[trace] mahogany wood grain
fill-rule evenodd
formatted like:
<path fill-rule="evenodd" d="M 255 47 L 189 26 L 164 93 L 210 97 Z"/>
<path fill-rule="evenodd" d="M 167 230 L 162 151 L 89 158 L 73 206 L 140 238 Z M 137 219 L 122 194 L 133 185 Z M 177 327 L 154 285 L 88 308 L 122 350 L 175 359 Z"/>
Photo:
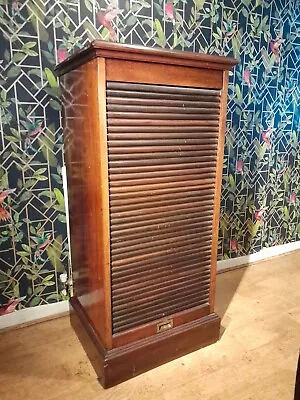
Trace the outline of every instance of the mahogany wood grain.
<path fill-rule="evenodd" d="M 60 81 L 63 92 L 64 112 L 65 157 L 67 169 L 68 189 L 70 208 L 70 219 L 72 262 L 74 281 L 74 291 L 85 310 L 94 328 L 102 339 L 105 346 L 111 348 L 110 273 L 109 260 L 110 256 L 109 235 L 107 156 L 105 128 L 105 115 L 106 111 L 105 92 L 105 78 L 104 61 L 93 60 L 62 76 Z"/>
<path fill-rule="evenodd" d="M 116 347 L 122 346 L 153 335 L 156 335 L 157 324 L 165 319 L 158 319 L 148 323 L 142 325 L 137 328 L 127 330 L 126 332 L 118 333 L 113 335 L 113 346 Z M 209 307 L 208 303 L 203 305 L 194 307 L 184 311 L 184 312 L 177 313 L 165 318 L 166 321 L 169 317 L 173 319 L 173 326 L 176 327 L 202 317 L 207 314 Z"/>
<path fill-rule="evenodd" d="M 152 324 L 146 325 L 137 329 L 118 335 L 114 335 L 113 342 L 113 349 L 107 351 L 101 342 L 87 319 L 82 307 L 76 298 L 71 298 L 70 302 L 72 307 L 71 320 L 72 325 L 88 356 L 98 376 L 99 380 L 104 388 L 108 388 L 171 360 L 182 356 L 190 352 L 218 341 L 220 325 L 220 319 L 216 314 L 212 314 L 202 317 L 200 316 L 206 314 L 205 306 L 189 310 L 174 318 L 174 328 L 168 331 L 156 334 L 156 325 Z"/>
<path fill-rule="evenodd" d="M 107 69 L 107 80 L 117 82 L 132 82 L 146 84 L 177 85 L 179 81 L 183 87 L 205 88 L 222 89 L 222 75 L 218 70 L 199 69 L 169 65 L 161 65 L 156 63 L 148 64 L 141 62 L 129 61 L 123 60 L 107 59 L 106 63 Z M 187 94 L 193 94 L 193 90 L 185 92 Z M 127 85 L 127 90 L 131 90 L 129 85 Z M 108 89 L 115 89 L 109 86 Z M 212 95 L 216 95 L 215 91 Z"/>

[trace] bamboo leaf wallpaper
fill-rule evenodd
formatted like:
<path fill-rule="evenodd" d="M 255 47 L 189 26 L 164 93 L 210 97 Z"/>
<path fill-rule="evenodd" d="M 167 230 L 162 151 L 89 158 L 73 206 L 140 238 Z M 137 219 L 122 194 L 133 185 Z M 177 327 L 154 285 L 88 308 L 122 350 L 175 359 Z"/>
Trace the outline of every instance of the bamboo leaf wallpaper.
<path fill-rule="evenodd" d="M 300 3 L 296 0 L 148 0 L 74 0 L 70 1 L 12 0 L 0 0 L 0 127 L 1 131 L 0 202 L 0 302 L 0 314 L 23 308 L 59 301 L 67 298 L 68 249 L 62 179 L 63 155 L 59 92 L 58 82 L 53 72 L 55 64 L 63 60 L 75 50 L 81 48 L 90 40 L 96 38 L 113 41 L 189 51 L 235 56 L 240 61 L 230 79 L 220 225 L 219 258 L 237 257 L 258 251 L 263 248 L 298 240 L 300 233 L 299 205 L 300 187 L 299 121 L 300 115 Z"/>

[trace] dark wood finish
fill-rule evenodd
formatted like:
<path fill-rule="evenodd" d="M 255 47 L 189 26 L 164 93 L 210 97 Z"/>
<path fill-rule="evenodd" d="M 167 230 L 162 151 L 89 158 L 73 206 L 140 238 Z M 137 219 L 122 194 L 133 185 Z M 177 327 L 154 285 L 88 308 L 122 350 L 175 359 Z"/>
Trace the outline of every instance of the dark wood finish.
<path fill-rule="evenodd" d="M 139 61 L 149 63 L 153 63 L 171 65 L 169 64 L 176 65 L 210 69 L 211 70 L 230 70 L 237 62 L 234 58 L 215 56 L 203 54 L 157 49 L 138 46 L 104 42 L 104 41 L 95 40 L 88 45 L 88 46 L 67 59 L 56 67 L 56 71 L 59 76 L 64 74 L 95 58 L 117 59 L 122 60 Z"/>
<path fill-rule="evenodd" d="M 105 77 L 104 60 L 93 60 L 61 77 L 62 98 L 64 105 L 64 128 L 65 156 L 67 167 L 67 178 L 68 182 L 72 259 L 72 263 L 74 282 L 74 291 L 83 306 L 94 328 L 106 347 L 111 349 L 112 341 L 110 304 L 111 306 L 109 262 L 110 263 L 108 196 L 107 150 L 106 139 L 101 137 L 105 134 L 106 127 L 105 122 L 106 105 L 105 98 Z M 102 237 L 100 241 L 96 238 Z"/>
<path fill-rule="evenodd" d="M 169 134 L 169 139 L 158 139 L 155 129 L 149 132 L 147 138 L 137 140 L 131 129 L 127 127 L 127 131 L 112 139 L 108 133 L 108 150 L 109 160 L 119 159 L 123 167 L 109 165 L 110 208 L 111 232 L 115 233 L 126 228 L 128 224 L 139 225 L 138 237 L 127 236 L 127 232 L 122 236 L 111 236 L 112 306 L 113 334 L 119 333 L 137 328 L 143 333 L 142 325 L 171 314 L 173 319 L 175 314 L 186 309 L 208 304 L 210 279 L 210 267 L 208 263 L 201 268 L 200 259 L 203 249 L 202 242 L 209 248 L 212 236 L 211 223 L 214 204 L 214 196 L 204 197 L 198 191 L 201 180 L 211 179 L 215 180 L 216 167 L 214 162 L 210 167 L 198 164 L 197 168 L 191 168 L 193 157 L 211 154 L 217 158 L 218 132 L 212 132 L 201 138 L 202 131 L 198 131 L 198 139 L 194 140 L 194 132 L 184 134 L 184 138 L 174 138 Z M 145 126 L 142 119 L 154 120 L 151 125 L 160 129 L 165 120 L 169 126 L 177 119 L 183 132 L 192 119 L 208 126 L 212 123 L 218 125 L 220 105 L 220 90 L 216 89 L 222 87 L 222 76 L 218 71 L 196 70 L 192 73 L 185 68 L 171 67 L 162 67 L 157 64 L 151 65 L 107 60 L 106 65 L 111 72 L 107 75 L 107 129 L 122 127 L 124 120 L 131 119 L 129 125 L 136 125 L 142 132 Z M 161 171 L 144 173 L 140 171 L 141 165 L 136 164 L 134 173 L 127 173 L 126 161 L 131 159 L 142 160 L 155 158 L 157 167 L 163 167 Z M 146 103 L 158 93 L 167 101 L 170 96 L 177 95 L 183 98 L 177 106 L 156 107 Z M 161 222 L 173 216 L 181 216 L 181 227 L 170 231 L 168 226 L 161 226 Z M 173 191 L 171 204 L 157 199 L 161 192 L 172 185 L 178 191 Z M 185 167 L 171 171 L 165 167 L 172 166 L 173 157 L 178 157 L 180 163 L 182 157 L 186 157 Z M 126 197 L 127 202 L 131 201 L 130 209 L 121 204 L 117 206 L 113 197 L 117 195 L 120 202 L 123 194 L 134 193 L 132 199 Z M 141 189 L 153 192 L 152 202 L 146 202 L 135 193 Z M 119 98 L 130 100 L 146 100 L 142 106 L 118 103 Z M 197 197 L 189 196 L 190 190 L 184 190 L 191 183 L 197 187 Z M 193 96 L 194 104 L 185 104 L 184 97 Z M 165 254 L 172 255 L 168 263 L 161 264 Z M 148 228 L 156 225 L 156 232 L 149 237 Z M 187 216 L 194 214 L 194 230 L 190 226 L 190 220 Z M 170 85 L 179 81 L 185 83 L 186 87 Z M 197 85 L 190 79 L 194 75 Z M 157 81 L 158 76 L 168 77 Z M 160 267 L 158 276 L 154 269 Z M 205 217 L 205 221 L 201 216 L 199 209 Z M 136 83 L 126 83 L 130 79 Z M 178 254 L 182 260 L 178 264 Z M 206 107 L 196 105 L 210 104 Z M 188 73 L 190 78 L 183 78 Z M 123 68 L 127 71 L 124 76 Z M 126 134 L 126 141 L 122 140 Z"/>
<path fill-rule="evenodd" d="M 294 396 L 294 400 L 300 400 L 300 352 L 299 354 L 297 368 L 296 372 L 295 385 Z"/>
<path fill-rule="evenodd" d="M 174 359 L 218 341 L 220 326 L 220 318 L 214 313 L 201 318 L 192 319 L 190 322 L 186 322 L 184 315 L 182 319 L 185 323 L 173 327 L 173 329 L 157 334 L 152 333 L 149 337 L 142 339 L 136 340 L 132 343 L 123 345 L 122 343 L 127 341 L 125 337 L 122 341 L 116 335 L 113 342 L 117 346 L 111 350 L 106 350 L 93 329 L 82 307 L 76 298 L 72 298 L 70 301 L 72 309 L 71 314 L 71 323 L 89 358 L 96 372 L 103 387 L 108 388 Z"/>
<path fill-rule="evenodd" d="M 198 69 L 194 69 L 187 67 L 180 67 L 177 65 L 148 64 L 144 62 L 126 61 L 121 61 L 114 59 L 108 59 L 106 62 L 108 74 L 107 75 L 107 80 L 117 82 L 135 82 L 151 84 L 177 85 L 178 82 L 182 82 L 182 86 L 189 86 L 195 88 L 209 88 L 222 89 L 222 77 L 218 70 Z M 192 94 L 196 89 L 191 89 L 185 93 L 188 94 Z M 125 84 L 129 87 L 126 89 L 130 91 L 130 84 Z M 174 94 L 179 93 L 175 89 Z"/>
<path fill-rule="evenodd" d="M 71 316 L 72 324 L 83 342 L 103 385 L 108 387 L 162 363 L 217 340 L 220 321 L 214 313 L 214 299 L 220 191 L 225 124 L 228 71 L 236 60 L 218 57 L 111 44 L 95 41 L 90 46 L 56 67 L 61 81 L 64 110 L 64 130 L 70 212 L 72 263 L 74 274 L 74 297 L 70 300 L 74 311 Z"/>

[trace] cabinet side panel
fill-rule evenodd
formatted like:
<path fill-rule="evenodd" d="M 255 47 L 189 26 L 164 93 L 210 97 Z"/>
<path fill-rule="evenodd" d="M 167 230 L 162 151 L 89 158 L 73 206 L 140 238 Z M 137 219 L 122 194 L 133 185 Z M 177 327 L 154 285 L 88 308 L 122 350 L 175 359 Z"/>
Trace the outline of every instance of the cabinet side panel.
<path fill-rule="evenodd" d="M 60 78 L 64 111 L 64 131 L 65 157 L 67 170 L 70 223 L 71 251 L 74 285 L 74 294 L 81 304 L 87 316 L 105 347 L 110 349 L 111 345 L 110 296 L 109 290 L 110 284 L 106 281 L 109 277 L 109 244 L 107 173 L 107 165 L 106 134 L 101 131 L 105 128 L 105 122 L 99 123 L 101 108 L 98 104 L 105 100 L 105 86 L 101 81 L 105 82 L 105 68 L 104 61 L 95 59 L 67 73 Z"/>
<path fill-rule="evenodd" d="M 217 263 L 218 241 L 219 220 L 220 214 L 220 199 L 221 193 L 222 173 L 223 169 L 224 147 L 225 140 L 226 120 L 227 97 L 228 89 L 228 71 L 223 71 L 223 85 L 221 97 L 220 122 L 219 127 L 218 149 L 217 156 L 217 169 L 215 187 L 215 197 L 214 206 L 213 227 L 212 248 L 211 267 L 211 272 L 210 295 L 210 312 L 214 312 L 215 298 L 216 272 Z"/>

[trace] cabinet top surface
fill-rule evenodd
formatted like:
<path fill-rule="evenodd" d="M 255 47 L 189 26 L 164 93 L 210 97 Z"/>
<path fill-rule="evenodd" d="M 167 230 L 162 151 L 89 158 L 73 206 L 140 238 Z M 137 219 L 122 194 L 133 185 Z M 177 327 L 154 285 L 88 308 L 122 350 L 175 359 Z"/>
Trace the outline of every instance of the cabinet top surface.
<path fill-rule="evenodd" d="M 237 64 L 237 60 L 234 58 L 189 52 L 163 49 L 113 43 L 99 40 L 95 40 L 81 50 L 75 53 L 57 66 L 55 69 L 58 76 L 62 75 L 67 72 L 74 69 L 80 65 L 85 63 L 97 57 L 134 61 L 151 62 L 165 64 L 181 65 L 199 68 L 206 68 L 222 70 L 230 70 L 233 66 Z"/>

